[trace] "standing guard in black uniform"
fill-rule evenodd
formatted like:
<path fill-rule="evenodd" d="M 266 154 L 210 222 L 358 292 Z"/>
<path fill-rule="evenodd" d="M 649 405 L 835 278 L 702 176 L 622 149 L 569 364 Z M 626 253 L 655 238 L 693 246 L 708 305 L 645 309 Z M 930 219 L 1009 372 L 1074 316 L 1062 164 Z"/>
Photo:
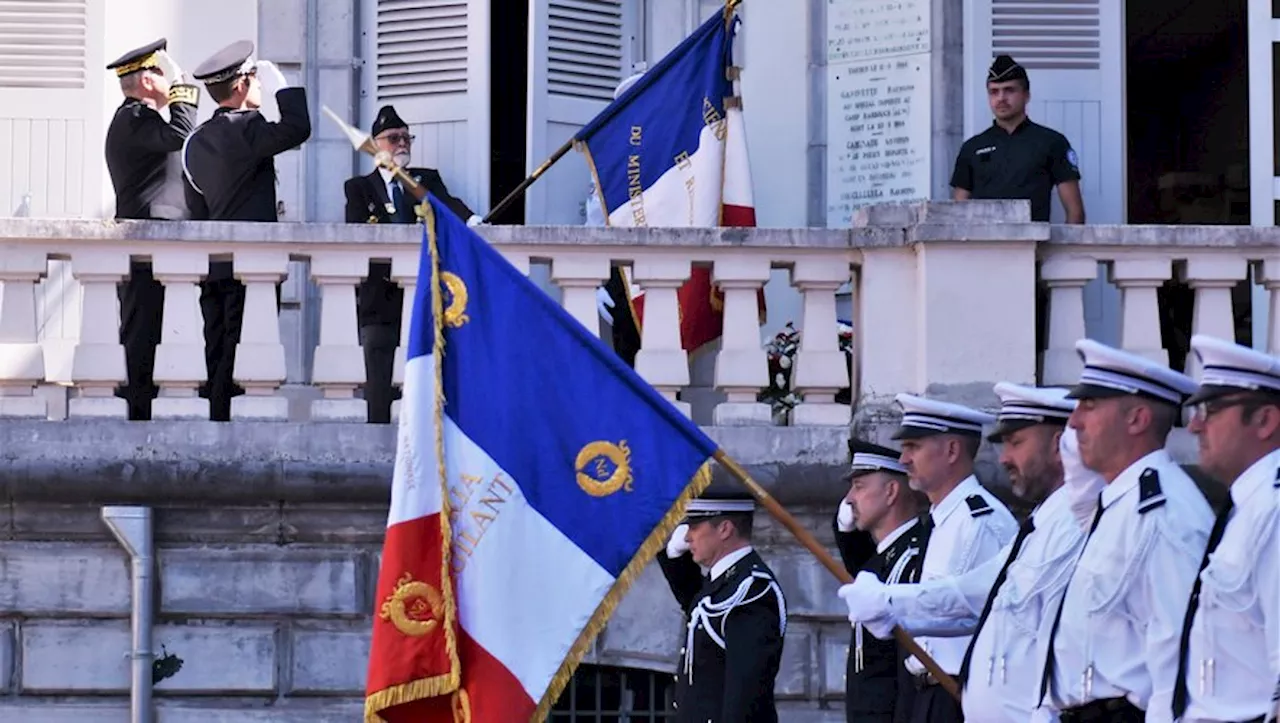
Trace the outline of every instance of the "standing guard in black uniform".
<path fill-rule="evenodd" d="M 105 67 L 116 72 L 124 98 L 109 124 L 105 144 L 105 159 L 116 198 L 115 219 L 185 220 L 188 216 L 179 150 L 195 125 L 199 92 L 197 86 L 186 84 L 180 66 L 167 54 L 167 39 L 162 39 L 126 53 Z M 164 293 L 163 286 L 154 279 L 151 262 L 131 262 L 129 280 L 119 286 L 122 322 L 120 340 L 125 349 L 128 382 L 116 392 L 128 402 L 130 420 L 150 420 L 151 402 L 158 392 L 153 380 L 155 349 L 160 342 Z M 158 110 L 167 106 L 170 114 L 167 122 Z"/>
<path fill-rule="evenodd" d="M 859 440 L 850 440 L 852 460 L 849 491 L 841 502 L 834 522 L 836 543 L 846 569 L 854 576 L 863 571 L 870 572 L 887 584 L 919 582 L 928 529 L 921 519 L 928 502 L 909 487 L 906 469 L 895 450 Z M 879 639 L 859 625 L 854 625 L 847 663 L 845 702 L 846 718 L 849 723 L 889 723 L 911 712 L 915 688 L 904 666 L 905 654 L 893 639 Z"/>
<path fill-rule="evenodd" d="M 304 88 L 289 88 L 283 75 L 271 61 L 252 61 L 253 45 L 250 41 L 239 41 L 216 53 L 197 69 L 194 77 L 204 82 L 211 97 L 220 104 L 213 116 L 190 135 L 183 153 L 183 165 L 189 184 L 188 197 L 193 217 L 214 220 L 274 222 L 278 219 L 274 157 L 308 140 L 311 130 Z M 233 382 L 235 353 L 242 326 L 245 286 L 234 278 L 232 262 L 210 262 L 210 274 L 202 285 L 201 304 L 205 320 L 206 358 L 209 379 L 207 391 L 213 421 L 229 421 L 232 396 L 242 392 Z M 269 122 L 259 111 L 264 85 L 274 89 L 280 113 L 280 122 Z"/>
<path fill-rule="evenodd" d="M 391 263 L 371 261 L 369 275 L 357 288 L 357 307 L 360 341 L 363 348 L 366 372 L 365 397 L 368 408 L 368 421 L 372 423 L 390 423 L 390 409 L 395 395 L 392 385 L 395 351 L 399 343 L 403 310 L 403 289 L 390 279 Z M 345 204 L 346 223 L 417 223 L 413 197 L 405 192 L 397 178 L 384 168 L 379 167 L 369 174 L 348 179 L 344 184 Z M 371 128 L 371 136 L 378 149 L 391 154 L 394 162 L 469 225 L 474 226 L 482 220 L 462 201 L 452 196 L 437 169 L 410 166 L 412 137 L 408 125 L 390 104 L 381 108 Z"/>
<path fill-rule="evenodd" d="M 684 523 L 677 527 L 665 551 L 657 556 L 663 572 L 686 617 L 687 633 L 678 668 L 674 719 L 675 723 L 778 723 L 774 699 L 774 686 L 780 663 L 786 624 L 786 602 L 775 576 L 750 545 L 754 502 L 745 492 L 731 486 L 723 490 L 714 485 L 702 497 L 690 503 Z"/>

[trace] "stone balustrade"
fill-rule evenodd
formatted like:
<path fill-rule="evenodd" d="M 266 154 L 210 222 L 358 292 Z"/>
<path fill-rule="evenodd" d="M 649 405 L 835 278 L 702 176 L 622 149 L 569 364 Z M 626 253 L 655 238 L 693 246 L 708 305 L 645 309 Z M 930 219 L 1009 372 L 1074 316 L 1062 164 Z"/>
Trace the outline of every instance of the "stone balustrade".
<path fill-rule="evenodd" d="M 1058 227 L 1030 223 L 1025 202 L 970 202 L 877 206 L 860 211 L 852 229 L 620 229 L 569 227 L 487 227 L 480 231 L 513 264 L 539 282 L 591 331 L 601 333 L 594 291 L 608 276 L 611 263 L 626 263 L 646 295 L 642 350 L 636 360 L 637 371 L 683 411 L 716 426 L 767 425 L 780 421 L 757 395 L 771 380 L 756 308 L 756 292 L 765 287 L 772 329 L 792 320 L 803 331 L 791 378 L 801 400 L 786 419 L 793 425 L 847 426 L 857 414 L 873 416 L 897 392 L 929 393 L 987 404 L 993 381 L 1068 383 L 1080 370 L 1072 344 L 1101 323 L 1089 316 L 1093 291 L 1109 296 L 1109 313 L 1121 345 L 1165 364 L 1170 359 L 1161 337 L 1159 291 L 1168 279 L 1184 281 L 1195 295 L 1193 331 L 1232 336 L 1234 290 L 1245 278 L 1258 282 L 1252 310 L 1268 332 L 1259 344 L 1276 352 L 1273 308 L 1280 277 L 1280 231 L 1245 227 Z M 208 404 L 196 391 L 206 379 L 198 285 L 211 260 L 233 260 L 236 275 L 248 288 L 234 377 L 247 392 L 233 401 L 232 420 L 363 421 L 367 410 L 358 393 L 366 378 L 356 319 L 355 292 L 371 260 L 391 262 L 393 280 L 411 292 L 416 285 L 420 234 L 416 227 L 389 225 L 109 222 L 14 219 L 0 221 L 0 416 L 35 418 L 126 417 L 126 405 L 112 390 L 126 378 L 116 291 L 132 260 L 149 260 L 166 290 L 162 336 L 156 355 L 154 419 L 208 419 Z M 680 345 L 676 292 L 695 264 L 708 265 L 724 292 L 724 334 L 716 348 L 695 353 L 714 356 L 711 397 L 693 396 L 690 356 Z M 287 286 L 308 279 L 318 291 L 317 333 L 310 337 L 306 381 L 286 385 L 286 348 L 275 287 L 284 280 Z M 74 309 L 75 328 L 55 342 L 42 336 L 36 307 L 48 310 L 51 300 Z M 854 328 L 852 365 L 837 345 L 837 303 L 847 288 Z M 1048 290 L 1048 335 L 1042 361 L 1035 344 L 1037 277 Z M 49 296 L 51 265 L 61 264 L 75 281 Z M 37 390 L 66 390 L 65 410 Z M 854 405 L 835 402 L 839 389 L 852 385 Z M 710 409 L 694 410 L 695 399 L 711 398 Z M 403 345 L 396 360 L 396 384 L 402 376 Z M 1111 284 L 1098 281 L 1100 263 Z"/>

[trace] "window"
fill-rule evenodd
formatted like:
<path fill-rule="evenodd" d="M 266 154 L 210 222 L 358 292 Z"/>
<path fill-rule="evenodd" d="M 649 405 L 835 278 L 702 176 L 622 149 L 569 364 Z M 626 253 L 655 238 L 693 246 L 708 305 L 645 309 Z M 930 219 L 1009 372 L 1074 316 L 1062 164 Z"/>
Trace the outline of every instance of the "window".
<path fill-rule="evenodd" d="M 622 78 L 623 50 L 623 13 L 620 0 L 550 0 L 548 10 L 548 91 L 553 94 L 608 102 L 612 100 L 614 90 Z"/>
<path fill-rule="evenodd" d="M 605 666 L 581 665 L 553 708 L 549 720 L 555 723 L 655 723 L 673 720 L 674 681 L 671 675 L 643 670 Z"/>
<path fill-rule="evenodd" d="M 993 55 L 1009 54 L 1027 69 L 1095 70 L 1100 68 L 1100 0 L 992 0 L 992 33 Z"/>
<path fill-rule="evenodd" d="M 376 97 L 383 102 L 399 98 L 461 93 L 467 89 L 468 23 L 466 0 L 378 0 L 376 8 L 376 44 L 372 61 L 376 68 Z"/>
<path fill-rule="evenodd" d="M 0 0 L 0 73 L 0 87 L 44 89 L 81 89 L 85 87 L 87 0 Z"/>

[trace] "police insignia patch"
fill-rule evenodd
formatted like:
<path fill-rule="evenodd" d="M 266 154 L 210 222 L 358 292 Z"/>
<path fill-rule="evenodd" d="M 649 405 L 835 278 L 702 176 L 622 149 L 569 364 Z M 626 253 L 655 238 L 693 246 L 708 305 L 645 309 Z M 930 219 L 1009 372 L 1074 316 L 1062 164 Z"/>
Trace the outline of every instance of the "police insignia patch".
<path fill-rule="evenodd" d="M 1079 168 L 1079 163 L 1078 156 L 1074 149 L 1069 147 L 1066 155 L 1066 159 L 1071 166 L 1075 168 Z"/>
<path fill-rule="evenodd" d="M 461 278 L 451 272 L 442 272 L 441 276 L 444 289 L 444 306 L 443 319 L 445 324 L 450 327 L 457 328 L 469 321 L 469 316 L 465 313 L 468 299 L 467 288 Z"/>
<path fill-rule="evenodd" d="M 576 480 L 582 490 L 593 497 L 604 497 L 615 493 L 620 489 L 624 489 L 628 492 L 632 491 L 632 474 L 630 464 L 631 451 L 624 440 L 617 444 L 603 441 L 592 442 L 586 445 L 580 450 L 575 461 Z"/>

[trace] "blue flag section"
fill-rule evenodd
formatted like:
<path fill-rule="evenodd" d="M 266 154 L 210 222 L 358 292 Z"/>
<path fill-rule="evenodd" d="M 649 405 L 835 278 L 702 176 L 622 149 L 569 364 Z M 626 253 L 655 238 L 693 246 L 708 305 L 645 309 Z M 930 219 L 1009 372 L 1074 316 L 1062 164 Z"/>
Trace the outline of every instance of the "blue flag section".
<path fill-rule="evenodd" d="M 725 13 L 719 10 L 577 133 L 574 142 L 584 150 L 596 172 L 606 215 L 626 204 L 629 199 L 652 187 L 664 174 L 696 153 L 704 128 L 725 117 L 724 100 L 733 95 L 733 85 L 726 75 L 731 62 L 732 39 L 739 19 L 733 14 L 727 23 Z"/>
<path fill-rule="evenodd" d="M 442 374 L 446 417 L 502 469 L 536 511 L 613 577 L 621 576 L 657 529 L 673 527 L 677 504 L 699 493 L 709 479 L 707 463 L 718 446 L 568 313 L 432 196 L 433 217 L 424 232 L 419 279 L 431 279 L 432 267 L 427 235 L 434 226 L 443 294 L 444 346 Z M 432 355 L 431 285 L 418 283 L 407 358 Z"/>

